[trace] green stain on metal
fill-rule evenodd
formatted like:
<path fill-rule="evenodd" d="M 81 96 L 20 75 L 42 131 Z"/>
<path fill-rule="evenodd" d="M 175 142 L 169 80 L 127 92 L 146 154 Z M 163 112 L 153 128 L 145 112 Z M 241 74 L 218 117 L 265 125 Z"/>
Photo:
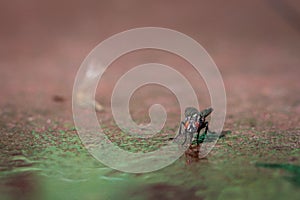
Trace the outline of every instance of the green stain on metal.
<path fill-rule="evenodd" d="M 92 157 L 83 146 L 76 132 L 70 126 L 63 128 L 50 128 L 45 131 L 29 131 L 33 139 L 27 138 L 26 142 L 32 142 L 33 144 L 22 150 L 22 155 L 12 156 L 5 172 L 0 171 L 0 178 L 11 176 L 17 174 L 33 174 L 40 178 L 37 184 L 41 186 L 41 199 L 143 199 L 143 197 L 159 195 L 188 198 L 189 196 L 210 199 L 259 199 L 263 198 L 270 199 L 297 199 L 299 190 L 299 165 L 285 164 L 274 164 L 258 163 L 266 160 L 271 162 L 286 163 L 293 155 L 298 163 L 300 149 L 273 149 L 274 144 L 272 140 L 265 139 L 262 132 L 253 132 L 257 137 L 251 137 L 247 134 L 252 130 L 239 130 L 239 133 L 228 133 L 222 140 L 218 140 L 217 144 L 207 159 L 200 160 L 187 164 L 187 158 L 183 156 L 171 165 L 163 169 L 148 174 L 128 174 L 108 168 Z M 151 139 L 137 138 L 117 130 L 105 130 L 114 143 L 133 152 L 143 151 L 148 153 L 165 144 L 169 137 L 174 135 L 172 131 L 163 131 Z M 287 174 L 286 178 L 272 170 L 260 170 L 256 167 L 284 170 Z M 277 133 L 264 133 L 274 136 L 284 138 Z M 137 194 L 142 191 L 141 198 Z M 200 139 L 204 142 L 204 137 Z M 1 198 L 3 196 L 0 190 Z"/>
<path fill-rule="evenodd" d="M 256 163 L 257 168 L 258 167 L 261 167 L 275 169 L 281 169 L 285 171 L 290 173 L 290 176 L 286 177 L 285 178 L 295 185 L 299 186 L 300 188 L 300 166 L 291 164 L 287 164 L 271 163 Z"/>

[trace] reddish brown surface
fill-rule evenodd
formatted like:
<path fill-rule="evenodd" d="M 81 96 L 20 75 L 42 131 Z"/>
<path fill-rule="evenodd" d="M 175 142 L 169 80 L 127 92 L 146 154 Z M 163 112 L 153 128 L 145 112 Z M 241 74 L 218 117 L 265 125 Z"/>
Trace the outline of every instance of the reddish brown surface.
<path fill-rule="evenodd" d="M 135 27 L 152 26 L 166 27 L 180 31 L 194 38 L 205 47 L 218 66 L 223 76 L 227 94 L 228 110 L 225 128 L 236 131 L 245 127 L 253 126 L 258 130 L 290 130 L 299 131 L 300 97 L 299 89 L 300 61 L 299 55 L 300 47 L 300 38 L 299 19 L 296 14 L 292 17 L 269 1 L 227 1 L 222 3 L 215 1 L 208 3 L 197 1 L 190 1 L 186 3 L 179 1 L 135 1 L 6 1 L 0 3 L 0 108 L 2 113 L 14 113 L 13 117 L 7 118 L 2 118 L 2 126 L 8 126 L 12 128 L 20 124 L 25 124 L 29 121 L 38 121 L 39 126 L 54 121 L 59 121 L 60 125 L 66 122 L 72 122 L 71 101 L 72 88 L 76 73 L 81 63 L 90 50 L 100 42 L 113 34 Z M 125 71 L 133 65 L 151 61 L 161 62 L 172 65 L 187 75 L 195 83 L 200 78 L 194 78 L 191 69 L 186 67 L 181 61 L 171 57 L 156 56 L 156 52 L 147 57 L 146 51 L 141 57 L 137 56 L 132 60 L 130 56 L 122 61 L 118 61 L 107 73 L 97 96 L 106 108 L 102 115 L 104 119 L 110 120 L 109 101 L 114 81 Z M 136 116 L 147 111 L 146 106 L 156 101 L 158 94 L 152 93 L 142 97 L 147 97 L 145 108 L 132 103 L 132 111 Z M 197 89 L 203 107 L 209 105 L 208 95 L 202 87 Z M 287 1 L 294 11 L 300 13 L 299 2 Z M 173 123 L 177 122 L 180 117 L 173 113 Z M 200 96 L 202 90 L 204 96 Z"/>
<path fill-rule="evenodd" d="M 211 153 L 211 159 L 220 162 L 230 159 L 241 151 L 245 160 L 257 153 L 260 161 L 291 163 L 299 165 L 299 156 L 288 154 L 294 149 L 300 148 L 300 95 L 299 91 L 300 59 L 300 5 L 298 0 L 288 0 L 282 5 L 280 0 L 263 0 L 241 1 L 237 0 L 221 1 L 200 1 L 196 0 L 186 1 L 173 0 L 163 1 L 159 0 L 143 1 L 138 0 L 84 1 L 75 0 L 71 1 L 62 0 L 42 1 L 28 0 L 24 1 L 0 1 L 0 174 L 25 164 L 23 160 L 13 160 L 8 158 L 21 155 L 25 148 L 28 156 L 35 145 L 32 130 L 46 133 L 49 127 L 54 131 L 53 135 L 59 135 L 58 130 L 63 130 L 66 125 L 70 128 L 73 122 L 71 105 L 73 84 L 78 68 L 85 57 L 98 43 L 116 33 L 137 27 L 154 26 L 170 28 L 187 34 L 202 44 L 216 63 L 223 77 L 227 95 L 227 115 L 225 125 L 225 130 L 231 130 L 233 139 L 219 142 Z M 156 51 L 139 51 L 119 59 L 108 69 L 98 89 L 97 98 L 104 106 L 106 110 L 98 116 L 106 123 L 112 120 L 110 109 L 110 95 L 115 82 L 122 74 L 135 65 L 150 62 L 157 62 L 173 66 L 188 78 L 194 85 L 199 84 L 195 89 L 199 98 L 201 108 L 209 106 L 209 95 L 200 77 L 194 75 L 191 66 L 176 56 Z M 166 90 L 145 87 L 136 92 L 130 105 L 133 118 L 143 123 L 148 120 L 147 108 L 154 103 L 163 103 L 169 112 L 168 127 L 177 126 L 180 118 L 178 105 L 175 98 Z M 0 181 L 0 194 L 4 191 L 14 198 L 33 199 L 32 193 L 40 193 L 40 184 L 31 173 L 16 175 Z M 159 184 L 145 187 L 142 191 L 148 191 L 150 198 L 163 195 L 169 192 L 179 198 L 194 198 L 194 188 L 183 190 L 178 187 Z M 220 184 L 219 189 L 227 183 L 225 178 L 212 183 L 213 189 Z M 197 159 L 187 157 L 187 164 Z M 270 155 L 269 151 L 276 149 L 276 153 Z M 74 130 L 67 134 L 75 134 Z M 48 145 L 43 143 L 42 148 Z M 252 185 L 253 179 L 249 179 Z"/>

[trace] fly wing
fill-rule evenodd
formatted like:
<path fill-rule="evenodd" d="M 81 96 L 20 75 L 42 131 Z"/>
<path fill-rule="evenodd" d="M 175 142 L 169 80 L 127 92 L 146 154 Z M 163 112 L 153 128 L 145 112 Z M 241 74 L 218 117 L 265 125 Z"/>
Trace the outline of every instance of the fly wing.
<path fill-rule="evenodd" d="M 212 108 L 208 108 L 206 109 L 201 111 L 200 114 L 201 116 L 205 118 L 212 113 L 213 109 Z"/>
<path fill-rule="evenodd" d="M 196 108 L 192 107 L 187 107 L 185 110 L 185 117 L 188 117 L 193 115 L 199 112 L 198 111 Z"/>

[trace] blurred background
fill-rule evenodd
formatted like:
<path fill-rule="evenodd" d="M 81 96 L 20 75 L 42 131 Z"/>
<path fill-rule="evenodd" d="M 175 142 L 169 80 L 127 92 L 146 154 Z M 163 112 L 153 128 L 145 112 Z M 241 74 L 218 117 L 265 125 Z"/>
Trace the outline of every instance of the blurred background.
<path fill-rule="evenodd" d="M 249 128 L 251 137 L 256 134 L 251 127 L 258 131 L 283 131 L 283 134 L 292 134 L 297 136 L 293 141 L 294 149 L 299 149 L 300 86 L 299 82 L 300 68 L 300 3 L 296 0 L 263 0 L 241 1 L 237 0 L 219 1 L 205 1 L 191 0 L 187 1 L 171 0 L 162 1 L 158 0 L 145 1 L 133 0 L 95 0 L 81 1 L 77 0 L 69 1 L 65 0 L 39 1 L 34 0 L 20 1 L 15 0 L 9 1 L 1 0 L 0 5 L 0 83 L 1 169 L 0 194 L 16 200 L 25 194 L 24 198 L 32 199 L 31 193 L 38 194 L 37 199 L 44 196 L 40 194 L 44 187 L 35 184 L 35 176 L 8 171 L 31 159 L 28 165 L 32 166 L 34 161 L 49 155 L 39 153 L 46 149 L 48 139 L 41 147 L 35 141 L 33 132 L 59 134 L 70 129 L 72 122 L 71 100 L 73 83 L 79 66 L 88 53 L 99 43 L 114 34 L 133 28 L 150 26 L 170 28 L 181 32 L 195 39 L 205 48 L 217 65 L 223 77 L 227 95 L 227 114 L 225 129 L 231 130 L 233 135 Z M 153 191 L 167 191 L 185 198 L 195 192 L 193 188 L 185 189 L 170 186 L 160 185 L 148 188 L 150 194 L 157 194 Z M 46 182 L 50 189 L 46 189 L 49 199 L 69 197 L 61 190 L 59 196 L 55 196 L 51 188 L 56 188 L 57 180 Z M 99 96 L 99 100 L 105 107 L 109 105 L 109 92 L 112 86 L 107 86 L 106 96 Z M 95 199 L 99 198 L 93 189 L 85 189 L 96 196 L 84 195 L 77 191 L 77 197 Z M 94 184 L 81 185 L 76 182 L 66 190 L 75 192 L 71 188 L 83 187 L 93 188 Z M 282 162 L 290 162 L 299 163 L 299 159 L 286 156 Z M 42 172 L 60 158 L 61 154 L 51 162 L 42 167 Z M 276 181 L 269 191 L 274 191 L 283 185 Z M 107 74 L 106 80 L 114 79 L 117 72 Z M 218 198 L 218 192 L 209 192 L 204 195 Z M 114 193 L 110 181 L 104 188 Z M 115 179 L 127 177 L 110 172 Z M 219 183 L 224 181 L 223 177 L 215 181 Z M 209 106 L 209 101 L 204 100 L 205 106 Z M 254 188 L 261 188 L 260 182 Z M 71 162 L 65 169 L 75 164 Z M 21 157 L 14 161 L 16 155 Z M 107 119 L 112 115 L 104 115 Z M 61 164 L 56 167 L 61 170 Z M 177 124 L 179 115 L 175 119 Z M 293 188 L 288 190 L 294 192 Z"/>
<path fill-rule="evenodd" d="M 147 1 L 141 2 L 136 0 L 122 1 L 34 1 L 30 0 L 25 2 L 17 1 L 1 1 L 0 12 L 0 45 L 1 94 L 0 104 L 16 101 L 23 101 L 27 98 L 37 98 L 36 102 L 40 103 L 47 101 L 49 95 L 58 94 L 70 97 L 72 86 L 76 72 L 86 55 L 100 42 L 114 34 L 136 27 L 155 26 L 169 28 L 185 33 L 199 42 L 210 54 L 224 76 L 234 73 L 248 73 L 249 75 L 276 72 L 284 74 L 298 75 L 299 54 L 300 42 L 299 38 L 300 26 L 300 11 L 298 1 L 294 0 L 235 1 L 231 0 L 227 2 L 211 1 L 191 1 L 184 3 L 180 1 Z M 227 89 L 231 90 L 231 85 L 227 83 Z"/>

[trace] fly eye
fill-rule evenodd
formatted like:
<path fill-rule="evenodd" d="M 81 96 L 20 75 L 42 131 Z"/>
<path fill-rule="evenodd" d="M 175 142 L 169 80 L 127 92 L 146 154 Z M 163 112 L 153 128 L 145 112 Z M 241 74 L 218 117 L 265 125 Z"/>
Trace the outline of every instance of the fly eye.
<path fill-rule="evenodd" d="M 189 124 L 189 121 L 187 121 L 184 126 L 186 127 L 184 128 L 188 128 Z"/>

